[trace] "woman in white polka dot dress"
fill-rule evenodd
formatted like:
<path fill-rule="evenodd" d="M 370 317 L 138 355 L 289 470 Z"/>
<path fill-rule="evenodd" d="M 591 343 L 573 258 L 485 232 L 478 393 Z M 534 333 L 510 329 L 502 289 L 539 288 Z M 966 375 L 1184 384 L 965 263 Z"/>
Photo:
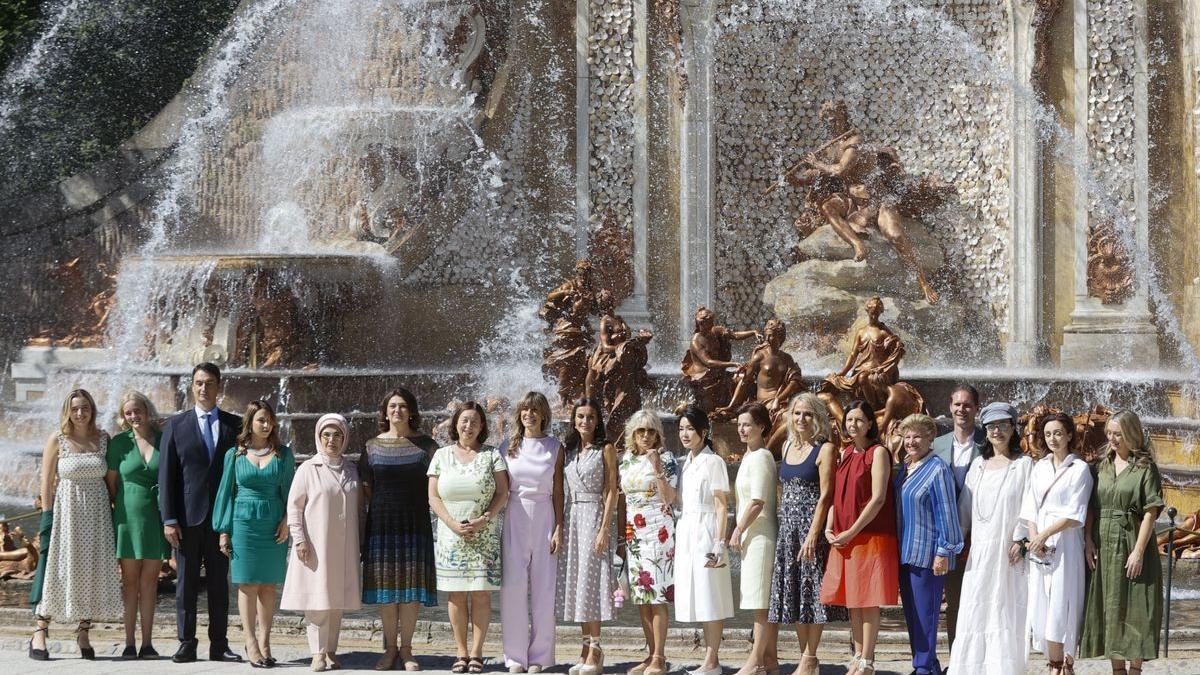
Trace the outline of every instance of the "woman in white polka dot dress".
<path fill-rule="evenodd" d="M 93 659 L 95 654 L 86 635 L 93 619 L 118 620 L 123 607 L 118 575 L 110 495 L 104 480 L 107 469 L 106 451 L 108 438 L 95 424 L 96 404 L 86 390 L 76 389 L 69 394 L 64 404 L 60 431 L 48 440 L 44 450 L 41 489 L 44 510 L 52 515 L 52 527 L 48 546 L 43 542 L 45 565 L 39 597 L 33 597 L 38 625 L 28 654 L 37 661 L 49 659 L 45 644 L 46 628 L 51 617 L 61 621 L 78 621 L 77 638 L 82 658 Z"/>
<path fill-rule="evenodd" d="M 560 595 L 563 600 L 563 620 L 582 624 L 583 644 L 580 662 L 570 669 L 571 675 L 600 675 L 603 669 L 603 654 L 600 642 L 601 623 L 613 619 L 612 576 L 613 543 L 610 532 L 617 501 L 617 459 L 615 446 L 606 441 L 600 403 L 593 399 L 581 399 L 573 406 L 570 418 L 572 425 L 563 442 L 568 456 L 564 472 L 567 493 L 566 556 L 561 556 Z"/>

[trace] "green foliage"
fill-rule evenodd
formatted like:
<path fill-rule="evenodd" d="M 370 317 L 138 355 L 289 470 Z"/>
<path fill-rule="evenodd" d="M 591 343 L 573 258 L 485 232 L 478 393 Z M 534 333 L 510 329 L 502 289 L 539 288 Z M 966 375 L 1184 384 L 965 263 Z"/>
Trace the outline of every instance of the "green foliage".
<path fill-rule="evenodd" d="M 42 0 L 0 0 L 0 73 L 5 69 L 11 56 L 18 51 L 20 45 L 27 42 L 29 34 L 37 28 L 41 13 Z"/>
<path fill-rule="evenodd" d="M 0 96 L 14 111 L 7 124 L 0 125 L 0 203 L 46 187 L 53 182 L 76 173 L 112 153 L 118 145 L 150 120 L 178 91 L 227 22 L 238 0 L 80 0 L 65 14 L 55 38 L 46 45 L 46 56 L 30 81 L 4 83 Z M 43 34 L 64 4 L 39 0 L 0 0 L 0 26 L 20 45 L 11 56 L 12 65 L 25 56 L 36 37 L 28 27 L 37 24 L 37 34 Z"/>

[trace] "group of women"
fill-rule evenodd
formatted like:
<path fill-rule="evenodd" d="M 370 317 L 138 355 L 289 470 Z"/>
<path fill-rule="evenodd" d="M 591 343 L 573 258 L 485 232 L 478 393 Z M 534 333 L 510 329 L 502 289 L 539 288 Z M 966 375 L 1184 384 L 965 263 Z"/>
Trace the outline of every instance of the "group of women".
<path fill-rule="evenodd" d="M 847 672 L 872 674 L 882 606 L 903 603 L 916 673 L 940 673 L 936 630 L 947 572 L 966 564 L 950 668 L 956 672 L 1023 673 L 1031 644 L 1047 655 L 1053 674 L 1072 673 L 1073 657 L 1109 657 L 1118 675 L 1134 675 L 1157 651 L 1162 599 L 1158 556 L 1150 541 L 1163 496 L 1146 437 L 1134 413 L 1118 412 L 1105 427 L 1109 443 L 1094 468 L 1073 453 L 1079 440 L 1070 417 L 1049 414 L 1040 423 L 1038 460 L 1021 453 L 1015 407 L 993 402 L 978 417 L 988 440 L 959 489 L 950 466 L 930 450 L 938 428 L 927 415 L 911 415 L 900 424 L 901 447 L 895 455 L 882 444 L 871 405 L 854 400 L 835 435 L 825 404 L 811 392 L 794 396 L 784 413 L 787 441 L 778 460 L 765 445 L 772 417 L 755 402 L 739 409 L 735 427 L 745 450 L 733 481 L 726 461 L 714 452 L 709 417 L 692 406 L 677 416 L 680 458 L 667 448 L 659 414 L 643 409 L 630 417 L 619 440 L 606 434 L 600 404 L 587 398 L 572 404 L 563 440 L 551 436 L 551 409 L 544 395 L 531 391 L 515 405 L 509 436 L 491 444 L 485 407 L 471 401 L 457 407 L 449 423 L 450 444 L 442 447 L 422 432 L 417 400 L 409 391 L 396 388 L 380 403 L 379 434 L 367 442 L 356 462 L 345 458 L 350 429 L 342 415 L 328 414 L 316 421 L 313 455 L 297 467 L 294 453 L 280 441 L 275 413 L 265 400 L 248 404 L 235 447 L 223 450 L 223 470 L 211 519 L 231 566 L 251 666 L 272 667 L 270 635 L 279 583 L 281 609 L 304 611 L 315 672 L 338 668 L 338 637 L 343 611 L 379 605 L 385 650 L 375 669 L 420 670 L 411 645 L 420 606 L 435 606 L 437 590 L 445 592 L 457 654 L 452 673 L 481 673 L 493 591 L 499 591 L 504 662 L 511 673 L 536 673 L 555 665 L 555 622 L 579 623 L 582 640 L 572 675 L 600 675 L 605 667 L 600 628 L 626 600 L 637 606 L 649 651 L 630 675 L 665 675 L 668 606 L 674 604 L 675 621 L 701 624 L 705 640 L 704 661 L 691 675 L 719 675 L 723 625 L 735 612 L 730 556 L 740 556 L 739 609 L 754 612 L 753 647 L 737 675 L 778 675 L 778 624 L 793 624 L 802 652 L 799 675 L 818 673 L 817 652 L 825 623 L 849 620 L 854 652 Z M 41 540 L 52 542 L 32 595 L 39 621 L 29 653 L 41 659 L 49 618 L 77 620 L 81 654 L 93 657 L 84 608 L 125 606 L 126 658 L 154 657 L 151 634 L 157 573 L 170 554 L 157 509 L 157 414 L 147 397 L 133 392 L 121 399 L 118 435 L 110 439 L 96 427 L 96 404 L 85 390 L 74 390 L 64 402 L 61 428 L 47 441 L 42 487 L 46 512 Z M 135 625 L 140 616 L 142 647 L 135 649 Z M 111 574 L 120 561 L 122 585 Z"/>

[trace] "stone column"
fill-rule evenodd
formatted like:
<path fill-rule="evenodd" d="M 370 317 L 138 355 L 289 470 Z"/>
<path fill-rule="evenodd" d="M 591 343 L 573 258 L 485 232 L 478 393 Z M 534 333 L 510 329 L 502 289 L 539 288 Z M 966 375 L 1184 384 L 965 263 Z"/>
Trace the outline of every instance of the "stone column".
<path fill-rule="evenodd" d="M 715 0 L 682 0 L 681 5 L 681 19 L 684 36 L 686 74 L 688 82 L 684 105 L 684 121 L 681 129 L 680 280 L 680 304 L 679 339 L 683 349 L 690 343 L 695 309 L 700 306 L 712 307 L 714 300 L 714 282 L 712 273 L 714 262 L 713 219 L 712 75 L 713 51 L 711 36 L 715 7 Z"/>
<path fill-rule="evenodd" d="M 578 233 L 576 247 L 581 256 L 587 252 L 588 234 L 610 220 L 630 234 L 633 289 L 618 310 L 633 327 L 649 327 L 647 292 L 648 264 L 647 251 L 648 201 L 647 0 L 576 0 L 576 21 L 577 77 L 580 82 L 577 97 L 577 176 L 576 197 Z"/>
<path fill-rule="evenodd" d="M 1011 259 L 1009 294 L 1009 318 L 1006 360 L 1009 366 L 1032 366 L 1037 364 L 1042 336 L 1041 321 L 1043 302 L 1043 287 L 1041 281 L 1041 212 L 1042 182 L 1041 151 L 1036 113 L 1034 65 L 1037 59 L 1036 21 L 1040 21 L 1036 1 L 1022 0 L 1012 4 L 1011 22 L 1014 86 L 1012 96 L 1012 130 L 1010 216 L 1012 227 L 1010 243 Z"/>
<path fill-rule="evenodd" d="M 1075 175 L 1075 306 L 1064 332 L 1060 360 L 1063 368 L 1077 370 L 1136 369 L 1157 367 L 1159 358 L 1157 332 L 1148 308 L 1147 290 L 1137 273 L 1147 271 L 1148 230 L 1147 47 L 1146 0 L 1074 0 L 1075 131 L 1076 155 L 1084 165 Z"/>

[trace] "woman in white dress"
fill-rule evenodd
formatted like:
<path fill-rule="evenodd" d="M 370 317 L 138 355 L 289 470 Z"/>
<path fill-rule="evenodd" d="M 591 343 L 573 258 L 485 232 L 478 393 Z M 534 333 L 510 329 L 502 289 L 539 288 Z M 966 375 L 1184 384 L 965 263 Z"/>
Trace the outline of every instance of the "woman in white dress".
<path fill-rule="evenodd" d="M 1073 664 L 1084 610 L 1085 592 L 1084 524 L 1094 481 L 1087 463 L 1071 451 L 1079 440 L 1073 420 L 1063 413 L 1054 413 L 1041 418 L 1038 444 L 1044 455 L 1032 469 L 1019 517 L 1028 528 L 1029 540 L 1027 545 L 1029 577 L 1028 621 L 1033 648 L 1047 655 L 1051 675 L 1074 675 Z"/>
<path fill-rule="evenodd" d="M 709 422 L 707 414 L 697 406 L 688 406 L 678 418 L 679 439 L 688 452 L 683 459 L 680 483 L 680 515 L 676 530 L 675 580 L 676 621 L 702 623 L 706 646 L 705 661 L 690 675 L 721 675 L 719 655 L 724 620 L 733 616 L 732 588 L 726 548 L 727 511 L 729 486 L 728 472 L 724 460 L 713 451 L 709 439 Z"/>
<path fill-rule="evenodd" d="M 965 533 L 970 535 L 971 547 L 963 578 L 961 601 L 957 621 L 957 638 L 951 651 L 949 668 L 952 672 L 1014 675 L 1025 674 L 1028 656 L 1027 619 L 1028 577 L 1020 543 L 1028 530 L 1018 517 L 1034 461 L 1021 454 L 1017 431 L 1017 410 L 1008 403 L 996 402 L 984 407 L 977 421 L 987 432 L 988 445 L 971 464 L 959 500 L 960 522 Z"/>
<path fill-rule="evenodd" d="M 91 660 L 96 656 L 88 638 L 92 619 L 118 619 L 122 612 L 122 596 L 119 582 L 110 496 L 104 478 L 107 472 L 107 434 L 96 427 L 96 402 L 86 390 L 76 389 L 69 393 L 63 404 L 59 430 L 50 436 L 44 447 L 41 483 L 43 526 L 40 536 L 44 563 L 39 568 L 41 578 L 31 591 L 37 625 L 29 649 L 30 659 L 49 660 L 46 638 L 49 621 L 53 618 L 63 622 L 77 621 L 76 637 L 81 657 Z"/>
<path fill-rule="evenodd" d="M 754 611 L 753 646 L 737 675 L 762 675 L 779 672 L 777 652 L 778 624 L 768 621 L 774 558 L 778 528 L 776 520 L 776 493 L 777 471 L 774 455 L 766 447 L 765 435 L 771 430 L 770 414 L 761 403 L 747 403 L 738 410 L 737 427 L 739 438 L 746 446 L 736 477 L 735 486 L 737 505 L 736 525 L 729 540 L 729 548 L 740 553 L 742 559 L 740 581 L 740 609 Z"/>

